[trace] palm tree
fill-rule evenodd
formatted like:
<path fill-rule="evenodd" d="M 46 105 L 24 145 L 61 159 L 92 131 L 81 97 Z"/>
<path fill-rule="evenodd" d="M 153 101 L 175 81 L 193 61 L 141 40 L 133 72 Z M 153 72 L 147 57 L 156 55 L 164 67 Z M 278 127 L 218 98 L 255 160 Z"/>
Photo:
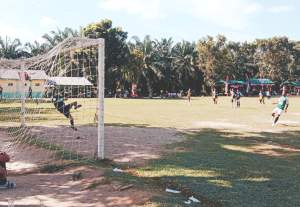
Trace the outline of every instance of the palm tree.
<path fill-rule="evenodd" d="M 173 67 L 172 66 L 172 48 L 173 42 L 171 38 L 168 39 L 164 38 L 159 41 L 157 39 L 154 43 L 155 56 L 153 64 L 155 68 L 158 68 L 162 75 L 161 80 L 162 84 L 160 86 L 169 91 L 174 91 L 174 85 L 173 83 L 176 78 L 176 75 Z"/>
<path fill-rule="evenodd" d="M 27 53 L 23 50 L 21 42 L 19 39 L 15 39 L 11 40 L 10 38 L 6 37 L 4 41 L 0 36 L 0 57 L 3 58 L 11 59 L 15 59 L 19 58 L 23 56 L 27 56 Z"/>
<path fill-rule="evenodd" d="M 48 51 L 49 49 L 48 45 L 46 43 L 42 43 L 42 44 L 36 41 L 32 42 L 34 43 L 27 42 L 25 45 L 25 48 L 30 55 L 30 56 L 34 56 L 42 54 Z"/>
<path fill-rule="evenodd" d="M 138 61 L 139 63 L 131 70 L 135 73 L 135 77 L 142 77 L 145 79 L 148 92 L 148 96 L 151 98 L 153 95 L 153 81 L 156 79 L 160 79 L 162 76 L 161 71 L 156 67 L 154 62 L 155 58 L 154 43 L 151 39 L 150 36 L 146 36 L 143 41 L 140 41 L 140 39 L 136 37 L 133 37 L 133 42 L 129 42 L 128 45 L 131 55 L 134 53 L 138 54 Z M 136 68 L 139 67 L 141 68 Z"/>
<path fill-rule="evenodd" d="M 51 48 L 55 46 L 59 43 L 63 41 L 65 39 L 71 37 L 79 37 L 81 33 L 68 27 L 67 27 L 62 30 L 61 29 L 57 29 L 57 31 L 51 31 L 50 34 L 45 34 L 41 37 L 45 39 L 49 47 Z"/>
<path fill-rule="evenodd" d="M 195 43 L 192 43 L 185 41 L 180 42 L 182 43 L 178 43 L 173 47 L 172 52 L 172 66 L 174 69 L 176 76 L 176 82 L 179 88 L 188 88 L 191 86 L 187 86 L 190 81 L 195 78 L 195 74 L 197 66 L 197 60 L 198 54 L 197 52 Z"/>

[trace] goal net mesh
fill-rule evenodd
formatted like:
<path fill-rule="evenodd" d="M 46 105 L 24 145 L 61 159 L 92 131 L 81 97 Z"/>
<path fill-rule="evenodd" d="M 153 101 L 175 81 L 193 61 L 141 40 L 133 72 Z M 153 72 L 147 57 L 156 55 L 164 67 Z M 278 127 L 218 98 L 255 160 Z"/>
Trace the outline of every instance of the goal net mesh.
<path fill-rule="evenodd" d="M 14 141 L 10 146 L 6 146 L 7 153 L 19 144 L 26 144 L 35 145 L 47 149 L 47 152 L 53 153 L 64 158 L 79 159 L 91 159 L 96 158 L 99 153 L 99 145 L 98 141 L 99 129 L 99 122 L 104 120 L 99 117 L 99 98 L 103 95 L 99 90 L 99 62 L 103 63 L 104 60 L 98 60 L 102 57 L 99 51 L 103 51 L 104 43 L 102 39 L 73 38 L 69 38 L 60 43 L 47 53 L 32 58 L 13 60 L 0 60 L 0 85 L 2 90 L 1 94 L 0 109 L 0 126 L 5 127 Z"/>

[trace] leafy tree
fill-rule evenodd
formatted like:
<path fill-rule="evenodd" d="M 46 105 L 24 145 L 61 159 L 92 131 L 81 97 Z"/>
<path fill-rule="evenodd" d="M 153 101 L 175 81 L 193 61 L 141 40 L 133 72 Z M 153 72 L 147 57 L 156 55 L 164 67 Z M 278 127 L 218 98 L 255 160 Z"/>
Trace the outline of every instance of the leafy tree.
<path fill-rule="evenodd" d="M 111 20 L 107 19 L 88 25 L 82 29 L 82 32 L 85 37 L 94 38 L 104 38 L 105 40 L 105 81 L 106 88 L 110 89 L 114 88 L 117 80 L 122 77 L 118 77 L 118 74 L 122 74 L 120 70 L 124 69 L 123 65 L 127 65 L 129 54 L 128 48 L 126 42 L 127 36 L 127 32 L 123 31 L 120 27 L 113 27 Z"/>
<path fill-rule="evenodd" d="M 222 79 L 228 75 L 233 74 L 232 63 L 229 50 L 226 46 L 226 37 L 219 35 L 215 41 L 213 37 L 209 36 L 199 41 L 197 45 L 197 48 L 199 56 L 199 69 L 203 72 L 205 81 L 210 88 L 214 87 L 217 80 Z"/>
<path fill-rule="evenodd" d="M 292 51 L 294 47 L 294 43 L 290 42 L 287 37 L 276 37 L 269 39 L 259 39 L 255 41 L 258 47 L 256 53 L 256 57 L 257 63 L 259 67 L 259 77 L 266 77 L 276 81 L 283 81 L 287 79 L 291 79 L 296 68 L 295 63 L 295 58 Z"/>
<path fill-rule="evenodd" d="M 256 45 L 254 44 L 249 43 L 245 42 L 244 43 L 234 42 L 230 42 L 226 45 L 230 53 L 230 57 L 231 65 L 233 73 L 232 72 L 231 77 L 234 79 L 245 79 L 245 78 L 253 76 L 255 74 L 257 74 L 258 70 L 257 66 L 256 66 L 254 57 L 256 49 Z"/>

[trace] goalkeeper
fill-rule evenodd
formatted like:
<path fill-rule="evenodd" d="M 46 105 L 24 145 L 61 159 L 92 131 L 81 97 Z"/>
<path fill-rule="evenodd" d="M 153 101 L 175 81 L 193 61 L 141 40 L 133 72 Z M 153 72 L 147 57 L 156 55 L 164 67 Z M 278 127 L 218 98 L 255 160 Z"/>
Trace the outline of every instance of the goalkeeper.
<path fill-rule="evenodd" d="M 57 93 L 54 92 L 53 94 L 52 101 L 56 109 L 61 113 L 67 118 L 70 120 L 70 124 L 72 129 L 74 130 L 78 130 L 77 129 L 74 125 L 74 119 L 69 111 L 74 107 L 75 110 L 81 107 L 83 105 L 78 104 L 77 101 L 73 102 L 69 104 L 65 104 L 65 100 L 66 100 L 61 94 L 57 92 Z"/>

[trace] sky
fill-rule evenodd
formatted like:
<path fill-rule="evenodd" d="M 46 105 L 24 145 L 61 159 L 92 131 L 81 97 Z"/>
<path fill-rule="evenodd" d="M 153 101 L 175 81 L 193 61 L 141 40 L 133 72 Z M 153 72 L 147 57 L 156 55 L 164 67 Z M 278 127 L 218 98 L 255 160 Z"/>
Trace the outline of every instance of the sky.
<path fill-rule="evenodd" d="M 42 42 L 42 35 L 58 28 L 70 27 L 76 29 L 82 26 L 107 18 L 113 20 L 113 26 L 118 26 L 128 33 L 129 38 L 133 36 L 137 36 L 141 38 L 148 34 L 153 38 L 171 37 L 176 41 L 186 40 L 191 41 L 196 41 L 208 35 L 215 36 L 219 34 L 225 35 L 229 40 L 238 41 L 252 41 L 257 38 L 267 38 L 275 36 L 286 36 L 294 40 L 300 40 L 300 28 L 298 22 L 300 18 L 300 1 L 296 0 L 0 0 L 0 36 L 4 37 L 7 36 L 20 39 L 24 42 L 37 40 Z"/>

